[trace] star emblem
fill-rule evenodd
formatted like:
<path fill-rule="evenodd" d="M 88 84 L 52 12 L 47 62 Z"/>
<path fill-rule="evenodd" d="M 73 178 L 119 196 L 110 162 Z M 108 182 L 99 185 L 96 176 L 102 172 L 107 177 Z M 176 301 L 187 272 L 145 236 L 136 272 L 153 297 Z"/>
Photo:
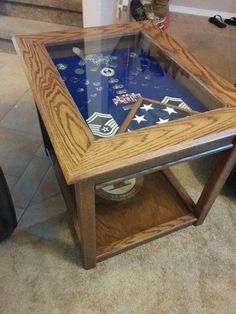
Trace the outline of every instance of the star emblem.
<path fill-rule="evenodd" d="M 173 113 L 177 114 L 177 112 L 172 108 L 167 106 L 166 109 L 164 109 L 162 110 L 168 112 L 169 116 L 170 115 Z"/>
<path fill-rule="evenodd" d="M 152 109 L 153 111 L 154 107 L 153 109 L 152 104 L 149 105 L 143 104 L 143 106 L 139 108 L 145 110 L 146 112 Z"/>
<path fill-rule="evenodd" d="M 147 121 L 144 117 L 144 115 L 141 116 L 135 115 L 135 118 L 131 119 L 138 122 L 138 124 L 141 124 L 139 123 L 143 121 Z"/>
<path fill-rule="evenodd" d="M 100 129 L 105 133 L 106 133 L 110 131 L 110 127 L 106 126 L 104 126 Z"/>
<path fill-rule="evenodd" d="M 159 121 L 155 123 L 157 124 L 161 124 L 166 123 L 170 120 L 169 119 L 165 119 L 159 118 Z"/>

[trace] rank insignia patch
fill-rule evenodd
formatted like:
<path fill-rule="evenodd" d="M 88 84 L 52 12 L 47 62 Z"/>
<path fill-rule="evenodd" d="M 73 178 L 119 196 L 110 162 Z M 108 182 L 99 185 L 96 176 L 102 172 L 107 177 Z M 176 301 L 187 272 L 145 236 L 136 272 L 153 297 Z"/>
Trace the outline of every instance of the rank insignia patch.
<path fill-rule="evenodd" d="M 162 103 L 178 106 L 178 107 L 189 110 L 193 110 L 180 98 L 176 98 L 167 96 L 162 100 Z"/>
<path fill-rule="evenodd" d="M 116 122 L 113 118 L 111 114 L 107 114 L 96 112 L 95 112 L 86 120 L 88 125 L 92 132 L 96 139 L 97 138 L 104 138 L 109 137 L 114 135 L 118 132 L 119 128 L 118 124 Z"/>

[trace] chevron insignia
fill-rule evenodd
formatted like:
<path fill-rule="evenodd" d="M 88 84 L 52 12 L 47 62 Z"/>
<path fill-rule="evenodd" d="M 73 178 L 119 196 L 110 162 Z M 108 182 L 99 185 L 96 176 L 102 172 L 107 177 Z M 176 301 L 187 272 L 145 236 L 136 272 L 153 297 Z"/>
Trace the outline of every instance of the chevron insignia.
<path fill-rule="evenodd" d="M 111 114 L 107 114 L 96 112 L 94 112 L 86 121 L 95 138 L 104 138 L 112 136 L 116 134 L 119 129 L 118 125 L 114 119 Z"/>
<path fill-rule="evenodd" d="M 176 98 L 167 96 L 162 100 L 162 104 L 163 103 L 171 105 L 174 105 L 184 109 L 191 110 L 193 110 L 180 98 Z"/>

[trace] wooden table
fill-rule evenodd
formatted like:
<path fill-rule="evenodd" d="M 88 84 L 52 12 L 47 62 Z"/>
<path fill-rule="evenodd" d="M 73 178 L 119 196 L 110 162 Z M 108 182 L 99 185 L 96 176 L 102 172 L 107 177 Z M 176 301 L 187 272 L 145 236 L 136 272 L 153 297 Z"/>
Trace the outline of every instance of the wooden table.
<path fill-rule="evenodd" d="M 236 133 L 236 89 L 230 84 L 207 68 L 202 66 L 191 54 L 165 33 L 156 30 L 150 22 L 145 22 L 66 31 L 15 37 L 13 41 L 18 54 L 22 62 L 35 98 L 46 151 L 51 156 L 58 179 L 76 231 L 80 241 L 85 269 L 93 268 L 99 261 L 156 238 L 190 225 L 199 225 L 203 222 L 235 163 L 236 155 L 235 137 Z M 216 153 L 220 156 L 196 205 L 170 170 L 170 166 L 193 159 Z M 140 191 L 130 199 L 119 201 L 106 200 L 97 195 L 96 191 L 110 184 L 143 176 L 144 182 Z M 137 110 L 144 110 L 144 104 L 155 106 L 154 110 L 161 110 L 159 106 L 165 106 L 173 109 L 179 117 L 185 111 L 186 116 L 164 123 L 171 119 L 160 119 L 146 127 L 141 127 L 142 123 L 149 120 L 139 115 Z M 112 113 L 119 130 L 115 136 L 106 137 L 107 127 L 97 134 L 89 123 L 92 114 L 100 110 L 103 114 Z M 138 90 L 138 85 L 142 95 L 152 100 L 139 98 L 138 104 L 130 106 L 137 109 L 124 108 L 124 103 L 114 103 L 122 93 L 129 93 Z M 182 110 L 179 102 L 161 99 L 166 88 L 167 96 L 181 96 L 184 104 Z M 207 110 L 190 110 L 193 103 L 201 105 Z M 110 100 L 113 94 L 117 94 L 116 100 Z M 72 68 L 75 61 L 79 68 Z M 61 60 L 68 60 L 68 64 L 64 64 Z M 89 91 L 95 88 L 97 93 Z M 132 126 L 131 132 L 126 131 Z M 125 116 L 125 122 L 120 120 Z"/>

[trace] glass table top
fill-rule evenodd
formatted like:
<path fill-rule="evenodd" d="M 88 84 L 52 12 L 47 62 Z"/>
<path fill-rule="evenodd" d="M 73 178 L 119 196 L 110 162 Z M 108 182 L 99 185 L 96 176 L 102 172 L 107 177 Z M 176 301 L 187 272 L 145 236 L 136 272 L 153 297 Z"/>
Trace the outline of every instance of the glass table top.
<path fill-rule="evenodd" d="M 206 96 L 204 91 L 200 91 L 193 79 L 173 62 L 153 43 L 141 33 L 124 36 L 119 36 L 107 38 L 83 39 L 73 43 L 59 44 L 55 46 L 47 46 L 47 50 L 52 60 L 81 114 L 96 139 L 109 137 L 121 132 L 126 132 L 183 118 L 189 115 L 188 111 L 203 112 L 209 110 L 206 103 L 210 96 Z M 148 98 L 148 100 L 143 99 L 134 111 L 135 103 L 142 98 Z M 134 114 L 129 115 L 132 109 Z"/>

